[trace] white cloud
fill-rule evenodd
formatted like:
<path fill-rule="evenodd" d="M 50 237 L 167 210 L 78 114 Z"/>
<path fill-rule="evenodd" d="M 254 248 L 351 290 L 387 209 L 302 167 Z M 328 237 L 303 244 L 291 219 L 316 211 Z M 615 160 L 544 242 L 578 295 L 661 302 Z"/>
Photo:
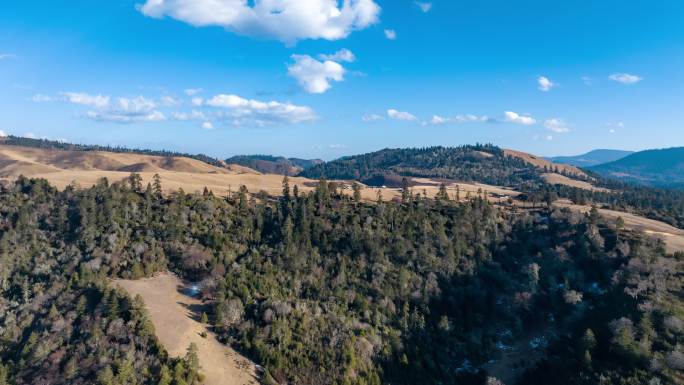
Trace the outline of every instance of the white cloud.
<path fill-rule="evenodd" d="M 339 63 L 329 60 L 321 62 L 308 55 L 291 55 L 295 62 L 288 67 L 288 74 L 297 80 L 300 86 L 308 93 L 320 94 L 325 92 L 331 88 L 331 81 L 340 81 L 344 80 L 345 69 Z"/>
<path fill-rule="evenodd" d="M 486 116 L 481 116 L 469 114 L 460 114 L 453 117 L 445 117 L 437 115 L 433 115 L 432 119 L 430 121 L 431 124 L 435 125 L 452 124 L 456 124 L 472 122 L 485 122 L 490 119 Z"/>
<path fill-rule="evenodd" d="M 274 39 L 290 44 L 303 39 L 318 39 L 335 40 L 346 38 L 352 31 L 363 29 L 377 22 L 381 8 L 372 0 L 346 0 L 342 2 L 335 0 L 255 0 L 251 1 L 243 0 L 148 0 L 143 4 L 138 6 L 139 11 L 148 17 L 159 18 L 167 16 L 194 26 L 220 26 L 240 35 L 261 37 Z"/>
<path fill-rule="evenodd" d="M 309 107 L 274 101 L 266 102 L 250 99 L 246 99 L 236 95 L 219 94 L 206 101 L 207 105 L 228 110 L 227 117 L 232 119 L 234 124 L 238 125 L 247 124 L 265 125 L 272 123 L 296 123 L 312 121 L 317 119 L 315 112 Z"/>
<path fill-rule="evenodd" d="M 562 119 L 558 118 L 550 118 L 552 119 L 547 119 L 544 123 L 544 127 L 551 131 L 558 133 L 565 133 L 570 131 L 570 129 L 566 122 Z"/>
<path fill-rule="evenodd" d="M 319 55 L 319 59 L 324 60 L 328 60 L 336 62 L 354 62 L 356 59 L 355 55 L 349 50 L 345 48 L 343 48 L 331 55 L 327 55 L 323 54 Z"/>
<path fill-rule="evenodd" d="M 48 102 L 54 101 L 54 98 L 46 95 L 41 94 L 37 94 L 32 97 L 32 101 L 37 103 Z"/>
<path fill-rule="evenodd" d="M 195 97 L 191 99 L 191 104 L 195 106 L 202 106 L 204 102 L 204 99 L 200 97 Z"/>
<path fill-rule="evenodd" d="M 517 124 L 524 125 L 533 125 L 538 122 L 532 117 L 528 115 L 521 115 L 515 112 L 509 111 L 504 111 L 504 121 Z"/>
<path fill-rule="evenodd" d="M 88 111 L 84 116 L 89 119 L 100 122 L 126 123 L 141 122 L 157 122 L 166 120 L 165 115 L 159 111 L 154 110 L 147 112 L 141 112 L 133 113 L 121 111 Z"/>
<path fill-rule="evenodd" d="M 14 59 L 18 57 L 14 54 L 4 53 L 5 54 L 0 54 L 0 60 L 7 59 Z"/>
<path fill-rule="evenodd" d="M 391 29 L 385 29 L 384 32 L 386 38 L 390 40 L 396 40 L 397 36 L 396 31 Z"/>
<path fill-rule="evenodd" d="M 163 106 L 168 107 L 177 106 L 181 104 L 182 104 L 181 100 L 170 96 L 165 95 L 160 98 L 160 104 Z"/>
<path fill-rule="evenodd" d="M 347 148 L 347 146 L 343 144 L 330 144 L 328 147 L 331 149 L 342 149 Z"/>
<path fill-rule="evenodd" d="M 399 111 L 395 109 L 387 109 L 387 114 L 390 119 L 405 121 L 416 121 L 417 119 L 415 116 L 408 112 L 400 111 Z"/>
<path fill-rule="evenodd" d="M 644 79 L 643 78 L 639 76 L 626 73 L 614 73 L 616 74 L 611 74 L 608 78 L 613 81 L 628 85 L 634 84 L 639 82 Z"/>
<path fill-rule="evenodd" d="M 115 108 L 122 112 L 133 113 L 140 113 L 149 112 L 157 107 L 157 103 L 150 99 L 148 99 L 142 96 L 138 96 L 134 98 L 119 97 L 117 100 L 117 104 Z"/>
<path fill-rule="evenodd" d="M 415 4 L 419 7 L 422 12 L 426 13 L 430 11 L 432 7 L 432 3 L 431 2 L 427 2 L 415 1 Z"/>
<path fill-rule="evenodd" d="M 130 123 L 135 122 L 149 122 L 166 120 L 165 115 L 161 112 L 156 110 L 157 104 L 155 101 L 139 96 L 131 98 L 125 97 L 120 97 L 112 104 L 110 96 L 94 95 L 83 93 L 66 92 L 61 94 L 64 101 L 74 104 L 87 106 L 95 109 L 82 114 L 85 118 L 100 122 Z"/>
<path fill-rule="evenodd" d="M 557 85 L 548 78 L 544 76 L 540 76 L 537 78 L 538 88 L 539 90 L 544 92 L 548 92 L 549 91 Z"/>
<path fill-rule="evenodd" d="M 207 121 L 202 123 L 202 128 L 208 130 L 212 130 L 214 127 L 212 123 Z"/>
<path fill-rule="evenodd" d="M 592 78 L 588 76 L 582 76 L 581 79 L 584 83 L 585 85 L 590 86 L 592 85 Z"/>
<path fill-rule="evenodd" d="M 187 88 L 189 89 L 185 89 L 184 92 L 187 96 L 193 96 L 203 92 L 203 89 L 201 88 Z"/>
<path fill-rule="evenodd" d="M 104 106 L 95 111 L 88 111 L 84 116 L 89 119 L 102 122 L 128 123 L 139 122 L 154 122 L 166 120 L 166 116 L 161 112 L 156 109 L 158 105 L 155 101 L 146 98 L 142 96 L 138 96 L 133 98 L 121 97 L 117 98 L 116 103 Z"/>
<path fill-rule="evenodd" d="M 7 135 L 5 131 L 4 130 L 0 130 L 0 137 L 7 137 Z"/>
<path fill-rule="evenodd" d="M 371 122 L 375 121 L 384 120 L 385 118 L 384 116 L 376 114 L 366 114 L 361 117 L 363 122 Z"/>
<path fill-rule="evenodd" d="M 173 112 L 172 115 L 173 119 L 181 121 L 196 120 L 206 120 L 207 118 L 205 114 L 201 111 L 196 110 L 192 110 L 190 113 L 182 112 Z"/>
<path fill-rule="evenodd" d="M 33 133 L 29 132 L 25 133 L 21 136 L 23 137 L 31 139 L 34 139 L 38 137 Z"/>
<path fill-rule="evenodd" d="M 450 118 L 448 118 L 436 115 L 433 115 L 432 119 L 431 120 L 431 124 L 435 125 L 446 124 L 450 122 Z"/>
<path fill-rule="evenodd" d="M 63 92 L 61 94 L 66 102 L 74 104 L 82 105 L 97 108 L 105 108 L 109 105 L 110 101 L 109 96 L 95 95 L 91 95 L 86 93 L 78 92 Z"/>
<path fill-rule="evenodd" d="M 550 141 L 553 140 L 553 136 L 551 135 L 547 135 L 546 138 L 546 140 Z"/>
<path fill-rule="evenodd" d="M 611 133 L 612 134 L 616 132 L 616 130 L 614 129 L 609 129 L 609 133 Z"/>

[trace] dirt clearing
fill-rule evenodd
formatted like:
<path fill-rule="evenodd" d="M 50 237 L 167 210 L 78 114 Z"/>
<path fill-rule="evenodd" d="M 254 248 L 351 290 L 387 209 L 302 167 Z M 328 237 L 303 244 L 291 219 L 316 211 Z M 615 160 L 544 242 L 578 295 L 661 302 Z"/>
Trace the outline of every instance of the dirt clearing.
<path fill-rule="evenodd" d="M 115 280 L 114 283 L 125 290 L 132 296 L 139 295 L 143 298 L 156 332 L 157 337 L 172 357 L 183 357 L 186 353 L 188 347 L 192 342 L 197 345 L 201 368 L 201 372 L 205 375 L 205 385 L 237 385 L 258 384 L 255 364 L 229 347 L 217 341 L 216 336 L 194 318 L 198 316 L 191 310 L 202 306 L 202 302 L 195 298 L 182 294 L 183 289 L 187 286 L 177 277 L 169 273 L 159 273 L 153 277 L 136 280 Z M 206 338 L 201 337 L 202 332 L 207 332 Z"/>
<path fill-rule="evenodd" d="M 560 174 L 554 173 L 543 173 L 542 177 L 546 183 L 551 184 L 560 184 L 587 190 L 591 191 L 606 192 L 610 192 L 610 190 L 603 188 L 593 186 L 591 183 L 584 181 L 572 179 Z"/>
<path fill-rule="evenodd" d="M 635 214 L 605 209 L 598 209 L 600 215 L 611 220 L 616 221 L 618 217 L 622 217 L 626 229 L 642 231 L 646 234 L 665 241 L 667 252 L 684 251 L 684 230 L 675 227 L 660 221 L 645 218 Z M 584 205 L 576 205 L 564 200 L 559 200 L 553 204 L 560 207 L 566 207 L 578 212 L 585 213 L 589 212 L 592 206 Z"/>

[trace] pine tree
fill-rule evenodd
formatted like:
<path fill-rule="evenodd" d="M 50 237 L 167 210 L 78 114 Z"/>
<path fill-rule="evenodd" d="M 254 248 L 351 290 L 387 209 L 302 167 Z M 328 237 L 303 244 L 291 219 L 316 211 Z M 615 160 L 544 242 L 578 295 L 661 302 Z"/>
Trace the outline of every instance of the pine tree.
<path fill-rule="evenodd" d="M 154 193 L 157 198 L 161 198 L 163 193 L 162 185 L 161 182 L 161 178 L 159 174 L 155 173 L 153 177 L 153 189 Z"/>

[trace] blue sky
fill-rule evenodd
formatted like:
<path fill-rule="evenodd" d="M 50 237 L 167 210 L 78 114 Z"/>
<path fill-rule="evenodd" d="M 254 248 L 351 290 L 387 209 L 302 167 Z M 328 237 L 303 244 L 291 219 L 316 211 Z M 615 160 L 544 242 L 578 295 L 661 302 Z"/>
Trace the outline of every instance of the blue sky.
<path fill-rule="evenodd" d="M 382 148 L 489 142 L 542 155 L 574 154 L 596 148 L 641 149 L 684 145 L 684 1 L 575 0 L 566 2 L 498 0 L 476 1 L 446 0 L 423 1 L 335 0 L 107 0 L 9 1 L 0 12 L 0 128 L 4 133 L 92 143 L 168 149 L 223 157 L 237 154 L 264 153 L 329 159 Z"/>

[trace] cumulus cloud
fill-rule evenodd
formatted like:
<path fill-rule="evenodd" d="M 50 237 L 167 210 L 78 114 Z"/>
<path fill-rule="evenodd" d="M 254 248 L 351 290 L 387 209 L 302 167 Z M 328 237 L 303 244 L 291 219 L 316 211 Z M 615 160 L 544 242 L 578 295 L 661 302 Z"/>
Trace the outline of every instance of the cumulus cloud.
<path fill-rule="evenodd" d="M 366 114 L 361 117 L 363 122 L 371 122 L 375 121 L 384 120 L 385 118 L 384 116 L 376 114 Z"/>
<path fill-rule="evenodd" d="M 177 106 L 182 104 L 182 100 L 169 96 L 164 95 L 160 99 L 160 104 L 163 106 L 168 107 Z"/>
<path fill-rule="evenodd" d="M 550 118 L 552 119 L 547 119 L 544 123 L 544 127 L 549 130 L 558 133 L 565 133 L 570 131 L 570 129 L 566 122 L 562 119 L 558 118 Z"/>
<path fill-rule="evenodd" d="M 206 105 L 227 110 L 226 117 L 231 119 L 235 125 L 249 124 L 264 125 L 274 123 L 297 123 L 313 121 L 317 119 L 315 112 L 309 107 L 274 101 L 266 102 L 243 98 L 237 95 L 219 94 L 206 101 Z"/>
<path fill-rule="evenodd" d="M 7 135 L 5 131 L 4 130 L 0 130 L 0 137 L 6 137 Z"/>
<path fill-rule="evenodd" d="M 214 127 L 212 123 L 207 121 L 202 123 L 202 128 L 208 130 L 212 130 Z"/>
<path fill-rule="evenodd" d="M 301 87 L 308 93 L 320 94 L 325 92 L 331 88 L 331 82 L 336 81 L 338 82 L 344 80 L 345 70 L 343 66 L 336 62 L 330 60 L 326 60 L 322 62 L 315 59 L 308 55 L 292 55 L 291 57 L 295 62 L 288 67 L 288 75 L 295 78 Z"/>
<path fill-rule="evenodd" d="M 481 116 L 469 114 L 460 114 L 453 117 L 445 117 L 437 115 L 433 115 L 432 119 L 430 121 L 431 124 L 435 125 L 452 124 L 456 124 L 472 122 L 486 122 L 490 119 L 486 116 Z"/>
<path fill-rule="evenodd" d="M 184 92 L 187 96 L 193 96 L 203 92 L 203 89 L 201 88 L 187 88 L 189 89 L 185 89 Z"/>
<path fill-rule="evenodd" d="M 538 122 L 532 117 L 528 115 L 522 115 L 515 112 L 509 111 L 504 111 L 504 121 L 516 124 L 525 125 L 533 125 Z"/>
<path fill-rule="evenodd" d="M 82 105 L 97 108 L 105 108 L 109 106 L 110 100 L 110 96 L 96 95 L 92 95 L 87 93 L 79 92 L 63 92 L 61 94 L 66 102 L 74 104 Z"/>
<path fill-rule="evenodd" d="M 557 85 L 548 78 L 544 76 L 540 76 L 537 78 L 538 88 L 539 90 L 544 92 L 548 92 L 549 91 Z"/>
<path fill-rule="evenodd" d="M 430 11 L 432 7 L 432 3 L 431 2 L 427 2 L 415 1 L 415 4 L 419 7 L 422 12 L 426 13 Z"/>
<path fill-rule="evenodd" d="M 92 106 L 100 109 L 86 112 L 85 117 L 92 120 L 106 122 L 124 123 L 143 122 L 154 122 L 166 120 L 166 116 L 161 112 L 156 109 L 158 105 L 155 101 L 146 98 L 142 96 L 138 96 L 133 98 L 121 97 L 117 98 L 116 103 L 108 104 L 101 106 Z"/>
<path fill-rule="evenodd" d="M 32 97 L 32 101 L 38 103 L 55 101 L 53 97 L 41 94 L 37 94 Z"/>
<path fill-rule="evenodd" d="M 190 113 L 184 112 L 173 112 L 172 115 L 173 119 L 180 121 L 197 120 L 206 120 L 207 118 L 205 114 L 201 111 L 196 110 L 192 110 Z"/>
<path fill-rule="evenodd" d="M 385 29 L 384 32 L 386 38 L 390 40 L 396 40 L 397 36 L 396 31 L 391 29 Z"/>
<path fill-rule="evenodd" d="M 324 60 L 328 60 L 336 62 L 354 62 L 356 59 L 355 55 L 349 50 L 345 48 L 343 48 L 331 55 L 327 55 L 323 54 L 319 55 L 319 59 Z"/>
<path fill-rule="evenodd" d="M 391 119 L 403 121 L 417 121 L 417 117 L 412 114 L 408 112 L 400 111 L 399 111 L 395 109 L 388 109 L 387 112 L 387 116 Z"/>
<path fill-rule="evenodd" d="M 126 123 L 141 122 L 157 122 L 166 120 L 165 115 L 161 112 L 156 110 L 144 113 L 131 113 L 123 111 L 115 111 L 87 111 L 84 116 L 89 119 L 100 122 Z"/>
<path fill-rule="evenodd" d="M 58 101 L 92 108 L 81 116 L 99 122 L 112 122 L 121 123 L 144 122 L 161 121 L 166 119 L 165 115 L 156 109 L 159 104 L 153 100 L 140 96 L 131 98 L 127 97 L 122 97 L 116 98 L 113 102 L 111 97 L 99 94 L 95 95 L 82 92 L 61 92 L 59 97 L 54 97 L 38 94 L 33 96 L 32 100 L 35 102 L 45 102 Z M 162 97 L 162 104 L 170 102 Z"/>
<path fill-rule="evenodd" d="M 346 38 L 352 31 L 363 29 L 377 22 L 381 8 L 372 0 L 346 0 L 342 2 L 335 0 L 255 0 L 251 1 L 241 0 L 148 0 L 143 4 L 138 6 L 139 11 L 146 16 L 156 18 L 169 17 L 198 27 L 209 26 L 221 26 L 239 35 L 260 37 L 277 40 L 290 44 L 303 39 L 318 39 L 335 40 Z"/>
<path fill-rule="evenodd" d="M 639 82 L 644 79 L 643 78 L 639 76 L 627 73 L 617 73 L 613 74 L 611 74 L 608 78 L 613 81 L 628 85 L 634 84 Z"/>
<path fill-rule="evenodd" d="M 191 99 L 191 104 L 195 106 L 202 106 L 204 102 L 204 99 L 200 97 L 195 97 Z"/>

